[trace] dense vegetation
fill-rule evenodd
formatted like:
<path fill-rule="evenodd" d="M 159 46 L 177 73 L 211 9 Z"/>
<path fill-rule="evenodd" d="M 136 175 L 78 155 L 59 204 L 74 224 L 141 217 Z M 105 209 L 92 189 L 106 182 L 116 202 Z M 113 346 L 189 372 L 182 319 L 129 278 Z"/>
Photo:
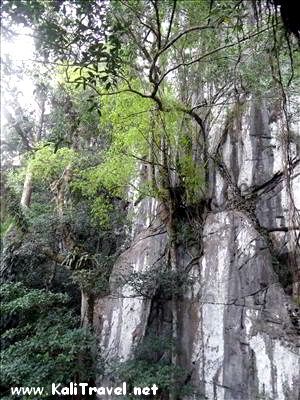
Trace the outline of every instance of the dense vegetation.
<path fill-rule="evenodd" d="M 287 111 L 299 89 L 299 31 L 295 21 L 280 16 L 287 6 L 279 1 L 203 0 L 199 1 L 153 0 L 90 0 L 3 0 L 1 10 L 3 23 L 2 33 L 7 39 L 14 38 L 19 28 L 34 36 L 37 52 L 30 65 L 17 65 L 7 57 L 3 62 L 4 105 L 7 123 L 2 132 L 3 175 L 1 193 L 1 235 L 3 254 L 1 299 L 2 323 L 2 355 L 1 391 L 8 399 L 10 386 L 47 386 L 50 382 L 93 381 L 100 367 L 94 359 L 95 343 L 93 336 L 93 307 L 95 299 L 109 294 L 109 279 L 114 261 L 129 243 L 132 218 L 132 201 L 137 203 L 147 196 L 155 197 L 162 204 L 169 243 L 168 264 L 157 279 L 167 282 L 162 293 L 170 299 L 180 295 L 180 287 L 188 282 L 176 269 L 176 249 L 180 241 L 195 237 L 200 218 L 210 208 L 209 163 L 220 163 L 218 152 L 209 152 L 208 143 L 216 115 L 228 106 L 227 124 L 242 109 L 250 94 L 271 100 L 276 108 L 284 111 L 288 175 L 291 162 L 288 145 L 294 135 L 289 126 L 297 116 L 297 110 Z M 174 381 L 181 381 L 181 372 L 174 364 L 173 338 L 163 338 L 158 342 L 150 339 L 137 350 L 136 360 L 115 367 L 114 372 L 131 384 L 146 385 L 159 382 L 161 399 L 180 397 L 184 391 L 194 390 L 187 385 L 175 388 Z M 20 104 L 17 95 L 19 82 L 29 77 L 35 86 L 34 105 Z M 136 286 L 152 285 L 147 276 L 132 276 Z M 80 317 L 81 296 L 87 300 L 88 308 Z M 157 363 L 164 351 L 171 356 Z"/>

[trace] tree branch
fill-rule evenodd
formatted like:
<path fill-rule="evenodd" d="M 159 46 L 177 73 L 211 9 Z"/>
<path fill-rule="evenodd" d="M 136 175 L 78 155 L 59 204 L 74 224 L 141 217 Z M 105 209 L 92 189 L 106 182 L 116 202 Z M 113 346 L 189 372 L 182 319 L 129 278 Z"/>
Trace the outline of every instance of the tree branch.
<path fill-rule="evenodd" d="M 165 45 L 166 45 L 169 39 L 172 27 L 174 17 L 177 3 L 177 0 L 173 0 L 173 4 L 171 16 L 168 28 L 166 39 Z"/>
<path fill-rule="evenodd" d="M 151 2 L 154 8 L 155 12 L 156 21 L 157 27 L 157 39 L 158 49 L 162 48 L 161 47 L 161 24 L 159 15 L 159 11 L 157 5 L 157 0 L 152 0 Z"/>
<path fill-rule="evenodd" d="M 157 83 L 157 85 L 160 85 L 167 75 L 172 72 L 183 66 L 189 66 L 195 63 L 202 61 L 203 59 L 208 57 L 218 52 L 237 45 L 263 33 L 270 29 L 270 27 L 268 27 L 264 29 L 246 36 L 241 39 L 230 44 L 224 45 L 214 49 L 202 55 L 195 59 L 188 62 L 182 62 L 171 68 L 165 72 Z"/>

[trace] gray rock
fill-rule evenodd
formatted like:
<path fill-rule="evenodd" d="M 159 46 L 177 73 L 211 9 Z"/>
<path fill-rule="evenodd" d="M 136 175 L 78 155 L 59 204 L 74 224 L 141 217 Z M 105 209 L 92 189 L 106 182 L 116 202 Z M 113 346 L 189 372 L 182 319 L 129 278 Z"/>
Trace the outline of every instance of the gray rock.
<path fill-rule="evenodd" d="M 291 202 L 285 181 L 283 148 L 280 140 L 280 125 L 270 117 L 268 105 L 256 99 L 246 104 L 242 113 L 236 117 L 224 132 L 225 113 L 221 113 L 219 119 L 209 133 L 209 152 L 212 156 L 209 165 L 210 193 L 212 200 L 212 210 L 204 220 L 199 234 L 201 246 L 178 244 L 178 270 L 187 271 L 191 282 L 183 294 L 176 302 L 178 363 L 186 372 L 186 380 L 197 389 L 198 394 L 186 396 L 186 400 L 198 400 L 201 394 L 208 400 L 252 400 L 256 399 L 283 400 L 299 400 L 300 384 L 300 362 L 299 311 L 288 294 L 274 269 L 274 257 L 284 257 L 295 253 L 295 233 L 299 232 L 299 226 L 294 227 L 293 234 L 287 229 L 291 226 Z M 116 284 L 118 275 L 128 276 L 132 271 L 153 273 L 165 255 L 168 239 L 158 203 L 149 197 L 139 202 L 132 193 L 133 215 L 132 245 L 121 255 L 113 270 L 110 295 L 96 301 L 94 312 L 94 324 L 99 340 L 99 354 L 107 361 L 132 359 L 136 347 L 143 339 L 149 328 L 155 326 L 158 334 L 171 328 L 152 318 L 155 288 L 146 295 L 138 295 L 128 283 L 120 287 Z M 293 207 L 300 209 L 300 199 L 299 162 L 291 177 L 294 200 Z M 223 163 L 223 173 L 212 159 L 217 152 Z M 166 315 L 170 313 L 170 302 L 166 301 L 164 305 Z M 99 382 L 106 378 L 99 376 Z"/>

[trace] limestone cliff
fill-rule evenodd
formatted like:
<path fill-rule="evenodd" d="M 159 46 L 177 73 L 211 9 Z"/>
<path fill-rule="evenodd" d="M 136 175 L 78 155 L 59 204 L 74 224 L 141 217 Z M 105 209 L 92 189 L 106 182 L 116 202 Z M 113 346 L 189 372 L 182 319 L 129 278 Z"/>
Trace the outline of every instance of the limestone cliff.
<path fill-rule="evenodd" d="M 186 370 L 185 383 L 191 383 L 199 394 L 187 395 L 185 399 L 234 400 L 270 399 L 275 400 L 298 400 L 300 388 L 300 366 L 299 307 L 292 297 L 296 298 L 299 262 L 295 238 L 299 231 L 293 218 L 293 210 L 300 208 L 299 175 L 300 164 L 297 158 L 297 142 L 291 143 L 293 170 L 289 171 L 289 181 L 284 166 L 284 148 L 280 132 L 280 120 L 272 119 L 269 105 L 257 99 L 247 99 L 237 113 L 222 112 L 210 132 L 208 151 L 210 155 L 209 176 L 210 208 L 195 221 L 198 232 L 194 233 L 194 240 L 186 240 L 178 244 L 178 270 L 186 274 L 187 284 L 181 296 L 176 299 L 176 342 L 177 354 L 176 363 Z M 111 290 L 109 296 L 97 300 L 94 310 L 94 325 L 99 341 L 98 355 L 106 361 L 120 360 L 125 361 L 133 357 L 135 348 L 150 331 L 158 336 L 172 332 L 170 318 L 172 305 L 170 298 L 160 303 L 156 297 L 161 283 L 155 280 L 157 268 L 163 268 L 168 239 L 159 203 L 153 199 L 146 198 L 131 208 L 134 212 L 132 243 L 123 253 L 114 267 L 111 279 Z M 122 286 L 116 284 L 118 276 L 128 275 L 133 272 L 153 274 L 154 286 L 146 293 L 138 293 L 128 282 Z M 293 272 L 288 273 L 289 258 L 293 258 Z M 294 192 L 291 198 L 289 188 Z"/>

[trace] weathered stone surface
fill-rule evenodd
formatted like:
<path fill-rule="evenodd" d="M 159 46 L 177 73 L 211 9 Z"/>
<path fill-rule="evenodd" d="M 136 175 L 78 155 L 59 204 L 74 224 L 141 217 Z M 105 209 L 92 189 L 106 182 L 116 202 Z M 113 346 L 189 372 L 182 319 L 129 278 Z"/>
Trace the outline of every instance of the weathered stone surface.
<path fill-rule="evenodd" d="M 131 355 L 136 345 L 144 335 L 146 329 L 151 303 L 151 295 L 146 297 L 136 292 L 136 290 L 128 284 L 121 286 L 117 284 L 117 279 L 121 276 L 125 278 L 133 272 L 143 273 L 150 272 L 163 259 L 166 249 L 166 232 L 163 225 L 159 224 L 157 220 L 152 221 L 145 211 L 148 205 L 150 211 L 154 212 L 154 208 L 158 206 L 153 199 L 145 199 L 140 203 L 138 212 L 136 212 L 136 224 L 145 228 L 135 235 L 132 245 L 129 249 L 122 254 L 114 267 L 111 278 L 111 291 L 109 296 L 98 300 L 95 305 L 94 312 L 94 326 L 100 338 L 100 349 L 101 355 L 108 361 L 118 359 L 125 362 Z"/>
<path fill-rule="evenodd" d="M 299 338 L 289 316 L 286 304 L 288 300 L 280 286 L 272 268 L 272 260 L 266 244 L 258 232 L 252 227 L 251 222 L 240 213 L 232 211 L 211 214 L 206 221 L 204 232 L 204 256 L 200 263 L 201 281 L 198 294 L 191 300 L 195 311 L 195 304 L 199 307 L 194 316 L 198 326 L 193 333 L 194 339 L 192 355 L 189 367 L 193 372 L 193 381 L 196 386 L 201 387 L 208 399 L 227 400 L 249 400 L 257 398 L 278 399 L 297 399 L 300 386 L 299 375 L 300 365 Z"/>
<path fill-rule="evenodd" d="M 229 123 L 226 110 L 221 112 L 217 121 L 209 134 L 209 152 L 211 156 L 209 171 L 212 209 L 204 221 L 200 250 L 178 247 L 178 270 L 188 269 L 192 284 L 177 303 L 178 335 L 178 364 L 186 370 L 186 381 L 194 385 L 198 394 L 187 399 L 199 400 L 203 394 L 207 400 L 251 400 L 258 399 L 281 400 L 299 400 L 300 384 L 300 348 L 299 333 L 300 323 L 296 308 L 274 269 L 275 264 L 295 252 L 295 234 L 300 231 L 295 226 L 292 233 L 286 231 L 294 222 L 291 215 L 292 206 L 300 209 L 300 164 L 296 162 L 297 148 L 293 143 L 292 152 L 295 168 L 290 180 L 294 199 L 292 205 L 285 181 L 284 154 L 281 137 L 281 122 L 270 118 L 270 107 L 262 101 L 246 99 L 239 109 L 232 114 Z M 145 199 L 140 202 L 132 192 L 132 212 L 135 217 L 131 234 L 133 244 L 122 255 L 115 266 L 111 280 L 111 294 L 106 298 L 97 300 L 94 315 L 94 325 L 100 341 L 99 353 L 107 360 L 132 358 L 134 349 L 149 327 L 149 317 L 153 303 L 152 297 L 134 297 L 132 288 L 127 285 L 120 288 L 115 285 L 115 277 L 122 273 L 126 275 L 133 271 L 154 271 L 156 265 L 164 256 L 168 240 L 157 203 L 152 199 Z M 217 164 L 218 156 L 223 164 L 223 172 Z M 165 312 L 170 313 L 170 304 L 166 301 Z"/>

